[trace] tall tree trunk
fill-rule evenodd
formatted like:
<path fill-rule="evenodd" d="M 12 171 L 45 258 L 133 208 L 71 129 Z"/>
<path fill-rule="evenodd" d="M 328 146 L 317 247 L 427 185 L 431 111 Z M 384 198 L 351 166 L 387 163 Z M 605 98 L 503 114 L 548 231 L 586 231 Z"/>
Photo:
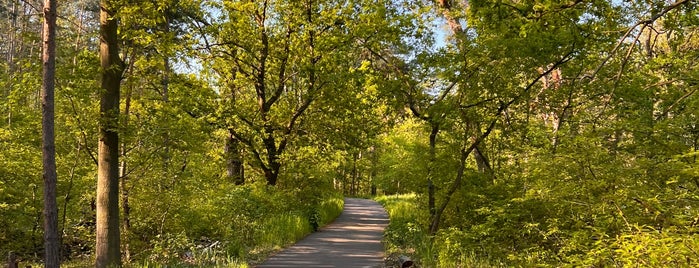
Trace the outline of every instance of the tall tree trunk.
<path fill-rule="evenodd" d="M 113 0 L 100 0 L 100 52 L 101 74 L 100 109 L 98 162 L 96 228 L 96 268 L 121 266 L 119 218 L 119 150 L 118 127 L 120 91 L 120 84 L 124 67 L 119 55 L 117 29 L 117 21 L 114 17 L 115 9 Z"/>
<path fill-rule="evenodd" d="M 56 197 L 57 174 L 56 170 L 55 147 L 54 118 L 55 120 L 54 102 L 55 80 L 56 25 L 56 11 L 57 7 L 56 0 L 45 0 L 43 9 L 44 17 L 42 40 L 43 44 L 43 51 L 42 55 L 43 67 L 43 80 L 41 93 L 42 105 L 42 155 L 44 187 L 44 234 L 45 256 L 45 267 L 53 267 L 58 268 L 60 265 L 60 248 L 58 230 L 58 215 Z"/>

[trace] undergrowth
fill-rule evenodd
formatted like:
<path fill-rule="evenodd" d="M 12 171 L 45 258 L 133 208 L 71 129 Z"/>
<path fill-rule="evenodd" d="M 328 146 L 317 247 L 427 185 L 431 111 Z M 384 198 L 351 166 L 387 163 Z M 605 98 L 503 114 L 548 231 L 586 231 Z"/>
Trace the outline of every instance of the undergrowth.
<path fill-rule="evenodd" d="M 447 232 L 440 231 L 436 236 L 430 236 L 427 229 L 429 216 L 424 209 L 420 208 L 418 201 L 419 196 L 415 194 L 399 194 L 401 195 L 380 196 L 374 199 L 383 205 L 390 217 L 390 222 L 384 233 L 384 241 L 387 256 L 395 256 L 404 255 L 410 257 L 415 263 L 415 267 L 505 267 L 497 261 L 485 259 L 463 249 L 459 243 L 451 238 Z"/>
<path fill-rule="evenodd" d="M 492 216 L 490 220 L 478 225 L 446 226 L 438 231 L 434 236 L 430 236 L 426 228 L 429 216 L 426 209 L 420 206 L 419 196 L 414 194 L 397 195 L 376 197 L 377 201 L 384 205 L 390 216 L 390 223 L 385 232 L 384 237 L 388 256 L 407 255 L 415 261 L 418 267 L 695 267 L 699 258 L 699 238 L 693 228 L 683 228 L 672 226 L 662 229 L 651 226 L 629 224 L 614 235 L 600 231 L 574 228 L 558 230 L 556 239 L 559 243 L 552 246 L 546 245 L 547 239 L 530 239 L 526 245 L 521 241 L 517 242 L 516 238 L 532 236 L 526 228 L 504 228 L 502 221 L 514 226 L 523 225 L 519 220 L 513 220 L 518 208 L 513 206 L 508 211 Z"/>
<path fill-rule="evenodd" d="M 175 267 L 248 267 L 262 261 L 272 253 L 294 243 L 319 228 L 331 222 L 342 212 L 344 204 L 343 196 L 336 194 L 302 195 L 260 185 L 245 185 L 232 190 L 228 195 L 196 203 L 190 211 L 182 213 L 178 231 L 170 231 L 157 235 L 147 244 L 140 244 L 132 241 L 131 245 L 139 248 L 130 250 L 133 254 L 131 260 L 123 260 L 124 267 L 146 268 Z M 65 261 L 62 267 L 88 267 L 93 265 L 92 256 L 88 255 L 81 258 Z M 138 229 L 138 225 L 134 233 L 147 229 Z"/>

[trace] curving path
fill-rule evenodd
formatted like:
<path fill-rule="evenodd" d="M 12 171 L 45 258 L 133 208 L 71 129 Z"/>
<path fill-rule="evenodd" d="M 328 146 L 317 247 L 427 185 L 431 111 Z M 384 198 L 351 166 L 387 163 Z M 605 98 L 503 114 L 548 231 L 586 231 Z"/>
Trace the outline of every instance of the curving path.
<path fill-rule="evenodd" d="M 344 212 L 332 223 L 323 228 L 319 231 L 308 236 L 294 245 L 281 251 L 256 267 L 261 268 L 284 267 L 306 267 L 310 268 L 327 267 L 383 267 L 384 250 L 381 243 L 383 231 L 388 223 L 388 216 L 382 206 L 373 200 L 350 198 L 345 198 Z"/>

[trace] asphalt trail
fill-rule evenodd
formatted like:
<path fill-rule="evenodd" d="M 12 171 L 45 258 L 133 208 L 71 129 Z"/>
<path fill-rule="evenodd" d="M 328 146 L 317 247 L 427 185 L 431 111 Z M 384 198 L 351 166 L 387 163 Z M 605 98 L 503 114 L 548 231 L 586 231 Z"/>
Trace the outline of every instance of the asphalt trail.
<path fill-rule="evenodd" d="M 383 231 L 388 223 L 388 216 L 381 205 L 372 200 L 351 198 L 345 198 L 344 212 L 333 222 L 319 231 L 308 236 L 294 245 L 277 253 L 263 263 L 255 267 L 262 268 L 287 267 L 306 267 L 310 268 L 331 267 L 383 267 L 384 248 L 381 242 Z"/>

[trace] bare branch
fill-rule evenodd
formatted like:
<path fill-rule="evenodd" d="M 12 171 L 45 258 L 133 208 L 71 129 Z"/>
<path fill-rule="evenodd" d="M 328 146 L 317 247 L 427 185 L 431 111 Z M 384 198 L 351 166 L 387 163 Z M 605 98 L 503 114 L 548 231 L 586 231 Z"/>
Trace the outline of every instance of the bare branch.
<path fill-rule="evenodd" d="M 629 47 L 625 56 L 623 60 L 622 61 L 620 68 L 616 77 L 615 86 L 619 81 L 623 73 L 625 67 L 631 55 L 636 43 L 639 39 L 644 30 L 646 29 L 648 25 L 646 23 L 641 29 L 639 34 L 636 36 L 634 40 Z"/>

